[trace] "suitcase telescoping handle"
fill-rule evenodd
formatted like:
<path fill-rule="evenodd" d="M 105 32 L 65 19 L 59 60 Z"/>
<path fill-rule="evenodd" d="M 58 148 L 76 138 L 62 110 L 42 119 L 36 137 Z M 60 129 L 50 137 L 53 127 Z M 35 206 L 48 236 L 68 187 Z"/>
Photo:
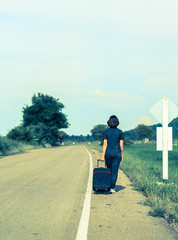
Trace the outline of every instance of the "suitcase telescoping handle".
<path fill-rule="evenodd" d="M 105 168 L 106 166 L 106 162 L 105 161 L 101 161 L 101 159 L 98 159 L 97 162 L 97 169 L 99 166 L 99 162 L 105 162 Z"/>

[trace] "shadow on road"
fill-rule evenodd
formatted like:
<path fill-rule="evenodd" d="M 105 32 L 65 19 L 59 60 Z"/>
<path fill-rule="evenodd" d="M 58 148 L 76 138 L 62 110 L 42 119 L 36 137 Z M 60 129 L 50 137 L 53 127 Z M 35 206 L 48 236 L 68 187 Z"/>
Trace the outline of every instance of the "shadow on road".
<path fill-rule="evenodd" d="M 116 185 L 115 189 L 117 193 L 118 192 L 122 190 L 126 188 L 125 187 L 121 185 Z M 107 194 L 108 195 L 113 193 L 109 192 L 108 192 L 101 190 L 98 191 L 93 193 L 96 194 Z"/>
<path fill-rule="evenodd" d="M 122 190 L 126 188 L 125 187 L 121 185 L 116 185 L 115 189 L 117 193 L 118 192 Z"/>

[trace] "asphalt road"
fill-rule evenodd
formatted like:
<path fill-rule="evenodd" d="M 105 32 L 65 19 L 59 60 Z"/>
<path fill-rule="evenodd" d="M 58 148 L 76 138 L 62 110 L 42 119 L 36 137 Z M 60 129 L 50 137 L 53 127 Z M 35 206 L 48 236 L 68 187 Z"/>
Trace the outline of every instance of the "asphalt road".
<path fill-rule="evenodd" d="M 88 158 L 88 154 L 82 146 L 69 147 L 65 147 L 49 149 L 34 150 L 27 153 L 10 156 L 0 159 L 0 240 L 30 240 L 34 239 L 51 240 L 62 240 L 75 239 L 81 215 L 88 177 L 89 162 Z"/>
<path fill-rule="evenodd" d="M 35 150 L 22 154 L 5 157 L 0 160 L 0 240 L 32 240 L 36 239 L 45 240 L 75 240 L 83 208 L 84 200 L 88 181 L 89 167 L 90 162 L 88 153 L 83 146 L 67 146 L 56 148 Z M 113 194 L 105 195 L 100 194 L 91 196 L 90 215 L 88 231 L 88 240 L 95 240 L 99 239 L 108 240 L 175 240 L 178 236 L 169 226 L 165 219 L 155 218 L 148 215 L 149 208 L 138 203 L 144 201 L 145 197 L 140 193 L 133 190 L 129 180 L 122 171 L 119 171 L 119 175 L 116 188 L 117 192 Z M 93 167 L 96 167 L 96 160 L 102 155 L 96 151 L 90 149 L 93 161 Z"/>

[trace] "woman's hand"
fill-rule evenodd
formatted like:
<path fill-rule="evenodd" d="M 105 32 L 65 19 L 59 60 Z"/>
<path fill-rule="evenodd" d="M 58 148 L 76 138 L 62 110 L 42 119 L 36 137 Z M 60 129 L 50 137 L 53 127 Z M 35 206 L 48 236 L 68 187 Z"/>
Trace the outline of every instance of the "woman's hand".
<path fill-rule="evenodd" d="M 120 140 L 120 144 L 121 152 L 121 161 L 123 161 L 123 148 L 124 144 L 123 146 L 123 140 Z"/>
<path fill-rule="evenodd" d="M 107 141 L 108 140 L 104 139 L 103 144 L 103 153 L 102 151 L 101 161 L 104 162 L 105 160 L 105 154 L 107 146 Z"/>
<path fill-rule="evenodd" d="M 123 161 L 123 151 L 121 154 L 121 161 Z"/>

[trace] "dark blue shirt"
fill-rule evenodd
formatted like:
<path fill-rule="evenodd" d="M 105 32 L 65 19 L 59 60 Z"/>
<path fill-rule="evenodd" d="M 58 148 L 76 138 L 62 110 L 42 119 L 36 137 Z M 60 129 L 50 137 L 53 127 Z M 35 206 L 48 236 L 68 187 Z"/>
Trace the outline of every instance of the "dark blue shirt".
<path fill-rule="evenodd" d="M 120 129 L 116 128 L 109 128 L 104 132 L 103 136 L 103 140 L 106 139 L 107 139 L 107 150 L 117 150 L 121 151 L 120 146 L 120 140 L 124 140 L 124 135 L 122 131 Z"/>

